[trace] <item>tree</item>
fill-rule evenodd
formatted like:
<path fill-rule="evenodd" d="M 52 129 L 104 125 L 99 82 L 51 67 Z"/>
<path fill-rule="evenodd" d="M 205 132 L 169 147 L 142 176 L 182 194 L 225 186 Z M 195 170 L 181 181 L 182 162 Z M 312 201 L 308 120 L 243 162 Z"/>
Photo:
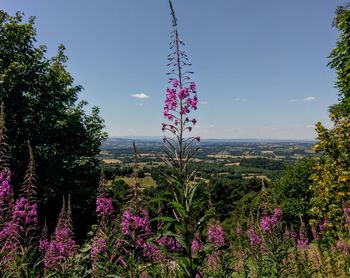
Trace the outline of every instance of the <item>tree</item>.
<path fill-rule="evenodd" d="M 304 220 L 309 211 L 311 194 L 310 189 L 312 170 L 312 159 L 304 159 L 287 166 L 276 183 L 274 185 L 273 189 L 281 205 L 281 209 L 283 210 L 284 219 L 289 225 L 295 228 L 300 226 L 300 216 L 302 216 Z"/>
<path fill-rule="evenodd" d="M 311 201 L 311 214 L 318 219 L 327 218 L 330 222 L 328 234 L 333 237 L 341 234 L 344 225 L 343 207 L 350 206 L 350 101 L 350 15 L 349 4 L 338 8 L 336 14 L 334 25 L 339 30 L 340 35 L 335 48 L 331 51 L 329 66 L 336 71 L 337 77 L 335 85 L 339 92 L 339 103 L 331 106 L 329 110 L 331 119 L 334 125 L 331 129 L 325 128 L 321 123 L 317 123 L 316 128 L 318 135 L 317 142 L 314 148 L 320 155 L 316 160 L 314 168 L 312 191 L 313 195 Z"/>
<path fill-rule="evenodd" d="M 46 46 L 36 46 L 36 34 L 34 18 L 30 18 L 26 23 L 23 18 L 23 14 L 19 12 L 13 17 L 0 10 L 0 102 L 4 102 L 5 112 L 6 135 L 11 157 L 10 164 L 13 174 L 13 183 L 17 194 L 19 182 L 23 179 L 28 161 L 28 141 L 32 146 L 36 163 L 40 207 L 43 215 L 48 218 L 48 223 L 53 223 L 59 209 L 61 196 L 70 194 L 75 207 L 73 213 L 83 234 L 90 223 L 94 209 L 94 200 L 99 177 L 99 163 L 95 155 L 99 153 L 100 142 L 107 136 L 102 130 L 104 126 L 97 107 L 93 107 L 90 115 L 84 111 L 85 101 L 78 102 L 78 94 L 83 88 L 74 84 L 73 78 L 66 68 L 67 57 L 64 53 L 64 46 L 59 46 L 57 56 L 46 58 Z"/>

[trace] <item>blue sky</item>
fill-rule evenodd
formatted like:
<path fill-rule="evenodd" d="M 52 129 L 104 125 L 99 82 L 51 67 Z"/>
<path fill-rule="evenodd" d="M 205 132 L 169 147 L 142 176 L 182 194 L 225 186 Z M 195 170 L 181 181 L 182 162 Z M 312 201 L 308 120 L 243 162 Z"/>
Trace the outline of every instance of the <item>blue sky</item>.
<path fill-rule="evenodd" d="M 315 138 L 314 125 L 319 120 L 329 126 L 327 107 L 337 101 L 337 92 L 334 88 L 335 73 L 327 68 L 327 57 L 337 40 L 337 30 L 331 26 L 336 6 L 346 2 L 334 0 L 295 0 L 291 1 L 271 0 L 173 0 L 179 22 L 180 37 L 186 42 L 186 50 L 191 60 L 201 103 L 197 112 L 198 126 L 194 132 L 204 138 L 240 138 L 311 139 Z M 48 55 L 53 55 L 61 42 L 66 46 L 69 59 L 68 68 L 77 83 L 85 87 L 80 97 L 99 107 L 110 136 L 161 135 L 160 127 L 165 90 L 167 85 L 166 68 L 171 21 L 167 0 L 105 0 L 101 1 L 71 0 L 1 0 L 0 7 L 11 14 L 18 10 L 25 12 L 26 16 L 36 15 L 37 43 L 47 45 L 49 49 Z M 131 95 L 145 96 L 149 98 L 138 98 Z"/>

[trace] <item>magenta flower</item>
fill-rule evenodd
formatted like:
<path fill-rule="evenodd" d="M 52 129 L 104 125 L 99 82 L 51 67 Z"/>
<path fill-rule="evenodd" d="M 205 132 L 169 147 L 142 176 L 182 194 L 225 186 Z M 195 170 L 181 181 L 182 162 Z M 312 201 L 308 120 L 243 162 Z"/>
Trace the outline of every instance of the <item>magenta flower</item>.
<path fill-rule="evenodd" d="M 44 261 L 45 268 L 60 268 L 64 265 L 64 266 L 69 267 L 69 263 L 67 266 L 65 263 L 67 262 L 75 255 L 76 251 L 75 242 L 73 238 L 73 231 L 71 225 L 71 215 L 69 209 L 70 205 L 68 205 L 68 211 L 65 206 L 65 202 L 63 201 L 62 209 L 58 219 L 55 231 L 45 254 Z"/>
<path fill-rule="evenodd" d="M 17 224 L 12 221 L 9 221 L 4 225 L 2 229 L 0 229 L 0 254 L 5 254 L 5 252 L 7 252 L 15 250 L 20 244 L 20 240 L 19 242 L 20 237 L 21 227 Z"/>
<path fill-rule="evenodd" d="M 199 235 L 195 235 L 197 236 L 193 239 L 191 246 L 191 251 L 193 256 L 194 255 L 196 254 L 204 248 L 204 245 L 201 240 Z"/>
<path fill-rule="evenodd" d="M 10 183 L 11 173 L 9 170 L 7 171 L 2 171 L 0 174 L 0 205 L 11 202 L 12 200 L 12 187 Z"/>
<path fill-rule="evenodd" d="M 162 238 L 157 241 L 157 242 L 159 245 L 164 247 L 170 252 L 178 253 L 182 251 L 182 248 L 180 243 L 173 237 L 167 236 L 163 236 Z"/>
<path fill-rule="evenodd" d="M 112 198 L 100 197 L 99 196 L 96 200 L 96 212 L 99 219 L 103 218 L 104 217 L 108 218 L 112 216 L 114 211 L 112 202 Z"/>
<path fill-rule="evenodd" d="M 329 225 L 330 224 L 328 219 L 326 218 L 322 221 L 324 222 L 320 224 L 319 227 L 320 231 L 322 232 L 326 231 Z"/>
<path fill-rule="evenodd" d="M 20 197 L 16 202 L 13 213 L 13 221 L 19 225 L 23 227 L 24 226 L 32 226 L 33 229 L 37 229 L 38 221 L 37 209 L 37 205 L 36 203 L 32 204 L 30 204 L 28 200 L 24 197 Z"/>
<path fill-rule="evenodd" d="M 39 248 L 42 253 L 45 254 L 49 247 L 50 242 L 49 241 L 47 238 L 41 238 L 39 241 Z"/>
<path fill-rule="evenodd" d="M 269 233 L 278 226 L 278 224 L 281 219 L 282 215 L 282 211 L 280 208 L 276 208 L 273 215 L 267 215 L 262 217 L 260 221 L 260 226 L 264 234 Z"/>
<path fill-rule="evenodd" d="M 58 267 L 70 258 L 72 258 L 75 254 L 76 249 L 75 248 L 75 241 L 71 237 L 71 233 L 70 229 L 66 228 L 67 227 L 61 228 L 57 227 L 53 238 L 50 242 L 45 256 L 44 263 L 46 268 L 54 267 Z"/>
<path fill-rule="evenodd" d="M 309 240 L 307 235 L 306 233 L 305 224 L 302 220 L 299 232 L 299 236 L 297 240 L 297 244 L 298 248 L 303 249 L 307 249 Z"/>
<path fill-rule="evenodd" d="M 167 88 L 166 93 L 166 98 L 164 102 L 163 116 L 171 123 L 167 124 L 162 122 L 162 131 L 171 130 L 175 135 L 176 131 L 171 128 L 173 121 L 175 126 L 182 124 L 183 129 L 187 128 L 186 125 L 189 121 L 188 117 L 184 118 L 184 116 L 188 114 L 193 110 L 197 109 L 198 102 L 198 98 L 195 90 L 197 86 L 192 82 L 189 88 L 180 86 L 180 82 L 178 80 L 174 80 L 172 84 L 172 88 Z M 194 126 L 197 122 L 197 119 L 192 119 L 191 121 Z M 189 132 L 192 128 L 188 128 Z M 192 92 L 192 95 L 189 93 Z"/>
<path fill-rule="evenodd" d="M 10 184 L 11 173 L 8 169 L 7 171 L 2 171 L 0 174 L 0 226 L 11 219 L 12 211 L 13 193 L 11 183 Z"/>
<path fill-rule="evenodd" d="M 148 213 L 146 210 L 142 211 L 142 216 L 132 214 L 127 208 L 122 215 L 122 220 L 121 224 L 122 228 L 122 233 L 127 236 L 131 236 L 131 231 L 136 231 L 144 236 L 147 236 L 151 234 L 151 230 L 150 226 Z"/>
<path fill-rule="evenodd" d="M 223 229 L 222 229 L 221 225 L 212 225 L 212 223 L 209 227 L 208 232 L 208 241 L 212 243 L 217 247 L 221 247 L 222 246 L 225 244 L 225 238 Z"/>
<path fill-rule="evenodd" d="M 97 261 L 99 256 L 104 253 L 106 252 L 107 248 L 107 244 L 105 239 L 103 238 L 95 237 L 92 244 L 91 248 L 90 257 L 92 261 Z"/>
<path fill-rule="evenodd" d="M 248 238 L 250 242 L 251 247 L 254 248 L 260 246 L 262 244 L 262 240 L 256 233 L 253 227 L 250 227 L 247 231 Z"/>

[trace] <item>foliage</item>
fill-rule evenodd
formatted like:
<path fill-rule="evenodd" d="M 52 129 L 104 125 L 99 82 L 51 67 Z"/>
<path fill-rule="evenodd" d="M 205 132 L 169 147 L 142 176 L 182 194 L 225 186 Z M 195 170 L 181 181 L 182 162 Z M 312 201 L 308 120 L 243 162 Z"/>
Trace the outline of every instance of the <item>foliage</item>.
<path fill-rule="evenodd" d="M 308 217 L 308 213 L 310 208 L 310 203 L 311 195 L 310 186 L 312 182 L 311 178 L 313 161 L 312 159 L 305 159 L 296 162 L 290 165 L 282 172 L 280 177 L 273 185 L 273 190 L 280 203 L 284 213 L 284 218 L 288 225 L 295 228 L 299 225 L 301 215 L 303 218 Z"/>
<path fill-rule="evenodd" d="M 336 46 L 331 53 L 329 66 L 336 71 L 337 75 L 336 86 L 339 91 L 339 103 L 330 107 L 330 117 L 334 124 L 333 128 L 327 129 L 320 122 L 316 125 L 318 134 L 317 143 L 314 148 L 321 155 L 315 160 L 312 189 L 313 195 L 311 201 L 311 214 L 318 220 L 326 219 L 330 222 L 329 237 L 334 240 L 339 236 L 342 236 L 344 232 L 343 226 L 344 222 L 343 215 L 343 207 L 348 206 L 350 201 L 350 116 L 350 77 L 349 73 L 350 69 L 350 42 L 349 38 L 350 34 L 350 9 L 346 6 L 338 8 L 335 20 L 335 25 L 341 33 Z"/>
<path fill-rule="evenodd" d="M 99 164 L 95 156 L 99 151 L 101 140 L 105 138 L 105 134 L 102 130 L 104 121 L 99 117 L 99 108 L 93 107 L 90 116 L 84 112 L 85 100 L 77 104 L 78 94 L 83 87 L 74 85 L 74 80 L 66 68 L 67 58 L 64 53 L 64 46 L 59 46 L 57 55 L 50 58 L 46 57 L 46 47 L 42 45 L 36 47 L 36 33 L 33 17 L 26 22 L 20 12 L 13 17 L 0 10 L 0 102 L 4 103 L 7 142 L 9 146 L 11 159 L 11 168 L 15 174 L 12 179 L 16 194 L 26 170 L 27 153 L 27 141 L 31 143 L 36 160 L 40 210 L 45 211 L 49 226 L 53 225 L 59 202 L 59 196 L 70 193 L 77 209 L 77 220 L 81 229 L 78 233 L 79 237 L 84 234 L 91 220 L 94 191 Z"/>

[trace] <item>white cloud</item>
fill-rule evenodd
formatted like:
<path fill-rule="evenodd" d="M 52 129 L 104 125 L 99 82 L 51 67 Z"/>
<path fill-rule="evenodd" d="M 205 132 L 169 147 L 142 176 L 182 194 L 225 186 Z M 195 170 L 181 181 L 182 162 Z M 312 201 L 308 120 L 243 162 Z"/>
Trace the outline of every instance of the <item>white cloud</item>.
<path fill-rule="evenodd" d="M 149 97 L 149 96 L 143 93 L 139 93 L 137 94 L 132 94 L 131 97 L 132 97 L 140 99 L 148 99 Z"/>
<path fill-rule="evenodd" d="M 289 102 L 298 102 L 302 101 L 305 102 L 314 101 L 316 98 L 317 97 L 309 96 L 307 97 L 306 97 L 302 99 L 290 99 Z"/>
<path fill-rule="evenodd" d="M 307 97 L 306 97 L 302 100 L 305 101 L 312 101 L 316 99 L 315 97 L 311 96 Z"/>
<path fill-rule="evenodd" d="M 206 105 L 208 104 L 208 101 L 201 101 L 201 104 Z"/>

